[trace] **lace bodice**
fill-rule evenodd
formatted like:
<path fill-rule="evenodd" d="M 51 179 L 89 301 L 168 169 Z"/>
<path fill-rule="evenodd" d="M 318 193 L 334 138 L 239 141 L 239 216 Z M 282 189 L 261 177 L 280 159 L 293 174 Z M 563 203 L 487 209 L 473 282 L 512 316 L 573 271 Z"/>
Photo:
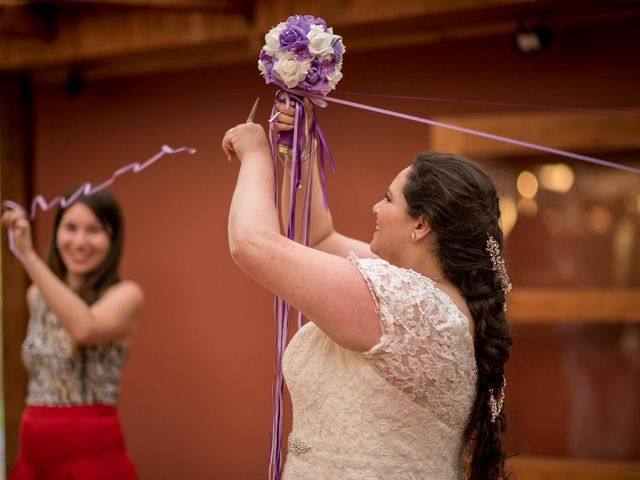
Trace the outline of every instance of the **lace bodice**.
<path fill-rule="evenodd" d="M 109 343 L 104 345 L 79 347 L 60 324 L 55 316 L 47 307 L 39 292 L 35 296 L 26 336 L 22 346 L 22 359 L 28 374 L 27 404 L 52 406 L 98 404 L 115 405 L 119 394 L 122 369 L 128 353 L 124 347 L 114 343 Z"/>
<path fill-rule="evenodd" d="M 293 422 L 284 474 L 285 479 L 420 479 L 457 480 L 462 478 L 465 449 L 464 430 L 475 398 L 477 371 L 468 320 L 445 293 L 438 289 L 432 280 L 413 271 L 399 268 L 379 259 L 360 259 L 350 256 L 372 291 L 380 316 L 383 332 L 378 344 L 365 353 L 346 350 L 335 343 L 310 321 L 294 336 L 285 353 L 284 372 L 293 403 Z"/>

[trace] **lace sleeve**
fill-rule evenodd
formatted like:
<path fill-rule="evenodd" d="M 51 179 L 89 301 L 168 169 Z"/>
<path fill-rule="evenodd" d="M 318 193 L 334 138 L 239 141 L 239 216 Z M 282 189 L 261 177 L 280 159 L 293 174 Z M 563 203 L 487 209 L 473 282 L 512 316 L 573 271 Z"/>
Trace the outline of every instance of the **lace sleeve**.
<path fill-rule="evenodd" d="M 381 319 L 382 335 L 378 343 L 370 350 L 364 354 L 387 381 L 403 391 L 414 401 L 422 406 L 431 405 L 436 410 L 442 410 L 442 416 L 453 420 L 460 417 L 456 403 L 456 396 L 472 397 L 475 390 L 476 369 L 472 338 L 468 330 L 468 321 L 446 295 L 437 288 L 432 280 L 412 270 L 396 267 L 381 259 L 358 259 L 353 253 L 349 258 L 357 266 L 373 294 Z M 468 406 L 459 405 L 462 409 Z"/>

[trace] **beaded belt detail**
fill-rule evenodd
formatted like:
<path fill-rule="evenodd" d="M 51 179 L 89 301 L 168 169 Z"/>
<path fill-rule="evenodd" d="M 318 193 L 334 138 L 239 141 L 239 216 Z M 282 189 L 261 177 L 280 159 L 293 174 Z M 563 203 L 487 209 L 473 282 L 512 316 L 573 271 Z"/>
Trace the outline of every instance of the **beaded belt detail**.
<path fill-rule="evenodd" d="M 291 454 L 299 455 L 304 453 L 311 449 L 311 445 L 308 444 L 302 441 L 290 434 L 288 438 L 288 452 L 293 453 Z"/>

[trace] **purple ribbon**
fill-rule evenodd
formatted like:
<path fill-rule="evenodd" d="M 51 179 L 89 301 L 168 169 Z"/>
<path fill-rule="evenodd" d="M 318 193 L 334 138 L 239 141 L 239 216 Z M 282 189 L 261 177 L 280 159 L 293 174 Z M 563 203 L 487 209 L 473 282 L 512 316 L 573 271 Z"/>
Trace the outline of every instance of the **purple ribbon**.
<path fill-rule="evenodd" d="M 55 197 L 49 202 L 41 195 L 36 196 L 31 203 L 31 207 L 28 213 L 29 220 L 33 221 L 36 217 L 38 206 L 43 211 L 47 211 L 59 204 L 63 209 L 73 203 L 79 196 L 83 195 L 88 196 L 98 192 L 112 185 L 118 177 L 130 171 L 136 174 L 151 166 L 166 154 L 175 154 L 183 152 L 187 152 L 191 154 L 195 154 L 197 149 L 189 147 L 182 147 L 174 149 L 164 144 L 159 153 L 142 163 L 134 162 L 119 168 L 112 174 L 110 178 L 95 186 L 88 182 L 81 185 L 72 195 L 65 199 L 64 196 L 59 195 Z M 10 228 L 8 232 L 9 243 L 9 247 L 15 256 L 25 264 L 26 260 L 22 255 L 15 247 L 12 230 Z M 2 204 L 3 209 L 10 210 L 18 210 L 27 213 L 27 210 L 21 205 L 10 200 L 6 200 Z"/>
<path fill-rule="evenodd" d="M 589 163 L 596 164 L 611 168 L 627 171 L 633 173 L 640 174 L 640 169 L 625 165 L 616 163 L 593 157 L 578 154 L 562 150 L 531 143 L 510 138 L 450 124 L 380 108 L 340 99 L 329 97 L 321 97 L 321 100 L 345 105 L 366 110 L 409 120 L 416 122 L 444 128 L 505 143 L 507 143 L 525 148 L 544 152 Z"/>
<path fill-rule="evenodd" d="M 290 150 L 292 157 L 290 172 L 284 171 L 283 175 L 290 175 L 290 188 L 289 193 L 290 205 L 288 223 L 285 227 L 288 239 L 295 240 L 296 230 L 297 190 L 302 187 L 304 144 L 310 156 L 312 147 L 310 139 L 317 138 L 318 142 L 317 150 L 320 179 L 323 197 L 324 208 L 329 209 L 326 189 L 325 158 L 328 159 L 330 168 L 335 172 L 335 165 L 322 130 L 319 124 L 315 110 L 312 119 L 306 118 L 303 100 L 307 93 L 281 90 L 276 93 L 276 98 L 288 108 L 292 103 L 295 108 L 294 127 L 292 132 L 276 133 L 274 121 L 279 114 L 274 105 L 269 122 L 274 172 L 275 199 L 276 208 L 279 209 L 278 180 L 278 145 Z M 269 479 L 281 480 L 282 454 L 284 391 L 284 379 L 282 369 L 282 363 L 287 340 L 292 312 L 291 306 L 281 298 L 276 296 L 274 300 L 274 311 L 276 327 L 274 380 L 272 390 L 273 414 L 270 448 Z M 308 246 L 310 235 L 313 175 L 314 168 L 309 164 L 305 195 L 302 207 L 302 234 L 301 243 Z M 303 314 L 297 313 L 297 325 L 300 329 L 304 322 Z M 327 106 L 321 99 L 309 97 L 319 107 Z M 312 122 L 307 133 L 307 125 L 310 119 Z"/>
<path fill-rule="evenodd" d="M 640 111 L 628 110 L 613 110 L 590 108 L 562 106 L 518 103 L 489 101 L 466 99 L 459 99 L 431 97 L 400 95 L 392 95 L 381 93 L 369 92 L 349 92 L 341 91 L 340 95 L 364 96 L 397 99 L 425 101 L 426 102 L 456 104 L 478 105 L 527 109 L 549 110 L 571 112 L 626 116 L 640 116 Z"/>

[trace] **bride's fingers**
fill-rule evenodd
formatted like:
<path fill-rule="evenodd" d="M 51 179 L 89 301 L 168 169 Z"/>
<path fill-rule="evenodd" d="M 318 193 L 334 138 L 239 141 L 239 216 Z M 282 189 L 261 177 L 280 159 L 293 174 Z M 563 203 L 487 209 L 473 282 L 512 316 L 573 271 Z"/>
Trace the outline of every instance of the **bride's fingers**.
<path fill-rule="evenodd" d="M 285 123 L 276 120 L 275 124 L 276 130 L 277 132 L 294 130 L 293 129 L 293 124 Z"/>
<path fill-rule="evenodd" d="M 233 147 L 232 134 L 233 136 L 233 129 L 231 129 L 226 132 L 222 142 L 222 147 L 223 151 L 227 157 L 230 162 L 236 156 Z"/>

